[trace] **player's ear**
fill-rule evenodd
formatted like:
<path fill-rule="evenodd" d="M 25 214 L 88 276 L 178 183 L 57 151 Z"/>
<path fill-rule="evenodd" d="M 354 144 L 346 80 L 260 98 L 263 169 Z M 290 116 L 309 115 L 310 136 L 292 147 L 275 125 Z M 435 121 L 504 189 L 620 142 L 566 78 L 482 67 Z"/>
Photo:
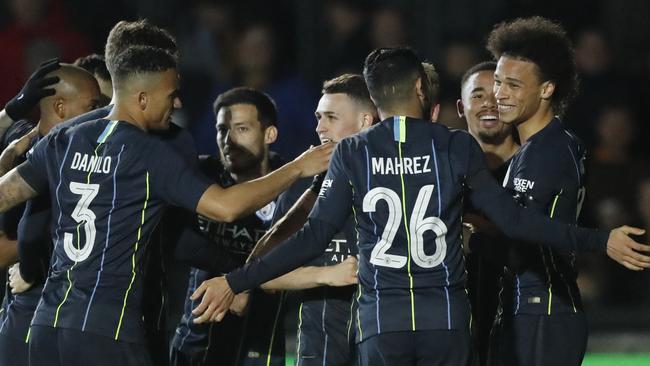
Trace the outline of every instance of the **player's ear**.
<path fill-rule="evenodd" d="M 464 112 L 464 106 L 461 99 L 458 99 L 456 102 L 457 111 L 458 115 L 460 118 L 464 118 L 465 117 Z M 437 116 L 436 119 L 437 121 Z M 439 105 L 438 106 L 439 108 Z"/>
<path fill-rule="evenodd" d="M 278 131 L 276 127 L 272 125 L 266 128 L 264 132 L 264 140 L 265 144 L 270 144 L 276 141 L 277 139 Z"/>
<path fill-rule="evenodd" d="M 359 130 L 366 128 L 371 126 L 374 120 L 374 118 L 372 114 L 367 112 L 361 112 L 359 116 L 360 127 Z"/>
<path fill-rule="evenodd" d="M 141 110 L 145 110 L 147 106 L 148 102 L 148 97 L 147 93 L 143 91 L 138 94 L 138 103 Z"/>
<path fill-rule="evenodd" d="M 54 99 L 52 103 L 52 107 L 56 115 L 61 119 L 65 119 L 65 114 L 66 110 L 65 105 L 63 98 L 59 97 Z"/>
<path fill-rule="evenodd" d="M 427 100 L 427 96 L 424 90 L 424 87 L 421 76 L 416 80 L 415 85 L 415 90 L 418 97 L 421 101 L 423 101 Z"/>
<path fill-rule="evenodd" d="M 555 89 L 555 83 L 552 81 L 546 81 L 542 83 L 541 94 L 541 98 L 544 99 L 551 99 Z"/>
<path fill-rule="evenodd" d="M 431 120 L 433 122 L 437 122 L 438 120 L 439 115 L 440 111 L 440 105 L 441 104 L 437 103 L 432 107 Z"/>

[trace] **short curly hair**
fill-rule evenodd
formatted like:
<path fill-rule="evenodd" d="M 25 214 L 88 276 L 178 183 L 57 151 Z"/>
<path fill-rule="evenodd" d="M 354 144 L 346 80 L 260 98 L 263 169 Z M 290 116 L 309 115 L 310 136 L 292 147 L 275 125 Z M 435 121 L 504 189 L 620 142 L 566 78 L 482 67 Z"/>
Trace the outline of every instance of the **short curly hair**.
<path fill-rule="evenodd" d="M 115 61 L 120 55 L 131 47 L 136 46 L 146 46 L 158 48 L 163 50 L 177 59 L 178 57 L 178 49 L 177 44 L 173 36 L 165 30 L 152 24 L 144 19 L 136 21 L 120 21 L 112 28 L 107 38 L 105 49 L 105 59 L 108 70 L 112 73 L 116 72 Z"/>
<path fill-rule="evenodd" d="M 115 57 L 112 64 L 114 68 L 111 74 L 113 78 L 113 83 L 118 86 L 123 82 L 132 76 L 137 74 L 162 72 L 177 67 L 177 62 L 175 56 L 163 49 L 150 46 L 139 45 L 130 47 Z"/>
<path fill-rule="evenodd" d="M 574 59 L 574 51 L 570 40 L 561 25 L 543 17 L 536 16 L 527 18 L 519 18 L 509 22 L 504 22 L 497 24 L 488 37 L 487 47 L 496 61 L 503 56 L 530 61 L 536 64 L 541 73 L 540 78 L 545 81 L 549 80 L 555 82 L 555 90 L 551 100 L 554 113 L 561 114 L 565 111 L 567 106 L 577 93 L 578 79 Z"/>

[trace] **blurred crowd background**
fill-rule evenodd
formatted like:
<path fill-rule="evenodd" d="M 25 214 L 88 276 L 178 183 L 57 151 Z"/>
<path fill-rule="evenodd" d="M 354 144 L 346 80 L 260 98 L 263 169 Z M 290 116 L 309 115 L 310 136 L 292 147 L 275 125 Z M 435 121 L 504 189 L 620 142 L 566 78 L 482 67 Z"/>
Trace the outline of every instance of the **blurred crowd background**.
<path fill-rule="evenodd" d="M 272 96 L 278 104 L 280 137 L 273 150 L 290 159 L 316 141 L 314 111 L 323 81 L 344 72 L 361 72 L 362 62 L 370 50 L 378 47 L 410 45 L 424 58 L 435 64 L 441 75 L 441 123 L 465 129 L 464 121 L 458 118 L 455 107 L 461 75 L 475 63 L 490 59 L 483 43 L 495 23 L 520 16 L 541 15 L 560 22 L 570 34 L 575 46 L 575 59 L 580 75 L 580 93 L 563 119 L 585 142 L 589 150 L 587 197 L 581 218 L 586 225 L 610 228 L 629 223 L 650 229 L 650 26 L 650 2 L 646 0 L 600 0 L 584 1 L 548 0 L 402 0 L 382 1 L 332 0 L 328 1 L 288 0 L 261 1 L 253 0 L 222 1 L 212 0 L 2 0 L 0 7 L 0 101 L 2 105 L 17 93 L 28 76 L 41 61 L 57 56 L 66 63 L 90 53 L 102 53 L 108 31 L 119 19 L 133 20 L 144 17 L 172 32 L 180 44 L 183 110 L 173 117 L 191 130 L 200 153 L 214 153 L 216 148 L 212 103 L 218 94 L 233 86 L 245 85 L 259 88 Z M 650 344 L 650 273 L 629 271 L 600 255 L 580 255 L 581 273 L 580 283 L 592 334 L 590 349 L 639 350 Z M 599 341 L 598 334 L 623 334 L 632 334 L 625 342 Z M 650 235 L 646 234 L 643 240 L 650 243 Z"/>

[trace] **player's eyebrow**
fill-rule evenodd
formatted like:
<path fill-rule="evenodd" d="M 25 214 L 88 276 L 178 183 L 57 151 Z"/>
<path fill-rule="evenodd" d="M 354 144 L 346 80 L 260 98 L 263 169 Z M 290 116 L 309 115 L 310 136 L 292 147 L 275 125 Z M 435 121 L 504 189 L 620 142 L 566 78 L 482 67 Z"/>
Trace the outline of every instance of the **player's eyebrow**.
<path fill-rule="evenodd" d="M 519 84 L 523 84 L 523 81 L 522 80 L 510 77 L 506 77 L 505 80 L 512 82 L 518 83 Z"/>
<path fill-rule="evenodd" d="M 476 87 L 470 91 L 470 94 L 481 91 L 485 91 L 485 88 L 483 86 L 480 86 Z"/>

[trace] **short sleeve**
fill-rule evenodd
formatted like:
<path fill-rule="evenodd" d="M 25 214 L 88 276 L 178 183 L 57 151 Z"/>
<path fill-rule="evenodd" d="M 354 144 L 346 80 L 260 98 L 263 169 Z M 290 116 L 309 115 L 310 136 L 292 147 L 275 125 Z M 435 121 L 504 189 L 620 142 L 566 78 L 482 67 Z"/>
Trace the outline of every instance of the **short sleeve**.
<path fill-rule="evenodd" d="M 211 184 L 208 178 L 201 173 L 196 165 L 192 165 L 178 152 L 171 147 L 168 143 L 158 140 L 153 143 L 150 151 L 148 151 L 150 164 L 149 168 L 152 172 L 152 178 L 151 185 L 154 191 L 153 193 L 163 200 L 172 205 L 184 208 L 195 212 L 199 201 L 203 194 Z"/>
<path fill-rule="evenodd" d="M 27 154 L 27 160 L 17 167 L 19 173 L 24 180 L 37 192 L 42 193 L 48 188 L 47 161 L 48 153 L 56 135 L 48 135 L 40 140 Z"/>

